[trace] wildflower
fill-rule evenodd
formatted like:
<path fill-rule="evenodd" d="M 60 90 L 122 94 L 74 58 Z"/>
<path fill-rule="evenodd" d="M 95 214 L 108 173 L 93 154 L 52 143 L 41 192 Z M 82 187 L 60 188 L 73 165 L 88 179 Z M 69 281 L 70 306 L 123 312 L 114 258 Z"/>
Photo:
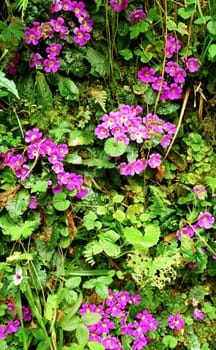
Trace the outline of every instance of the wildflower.
<path fill-rule="evenodd" d="M 99 125 L 98 125 L 96 129 L 95 128 L 95 133 L 99 139 L 104 139 L 109 137 L 109 129 L 108 131 L 107 127 L 105 127 L 103 123 Z"/>
<path fill-rule="evenodd" d="M 152 168 L 156 168 L 157 166 L 161 165 L 161 155 L 157 153 L 157 154 L 152 153 L 149 157 L 148 161 L 148 165 Z"/>
<path fill-rule="evenodd" d="M 54 57 L 59 55 L 61 51 L 62 47 L 62 45 L 60 44 L 55 43 L 51 43 L 46 49 L 46 51 L 50 56 L 48 57 Z"/>
<path fill-rule="evenodd" d="M 82 189 L 78 190 L 75 196 L 76 198 L 81 199 L 85 196 L 88 195 L 89 192 L 87 188 L 80 188 Z"/>
<path fill-rule="evenodd" d="M 160 77 L 155 77 L 154 81 L 151 85 L 152 88 L 157 91 L 161 91 L 161 90 L 166 88 L 167 87 L 167 83 L 162 76 L 158 76 Z"/>
<path fill-rule="evenodd" d="M 172 77 L 176 76 L 175 75 L 176 71 L 179 67 L 178 63 L 174 61 L 171 61 L 167 62 L 165 69 L 165 72 L 169 74 Z"/>
<path fill-rule="evenodd" d="M 56 185 L 52 187 L 52 191 L 54 195 L 63 191 L 63 187 L 60 185 Z"/>
<path fill-rule="evenodd" d="M 185 65 L 186 63 L 186 67 L 189 71 L 190 72 L 192 73 L 198 71 L 200 67 L 200 65 L 197 59 L 196 58 L 192 58 L 192 57 L 188 59 L 187 58 Z"/>
<path fill-rule="evenodd" d="M 185 321 L 182 319 L 180 314 L 178 313 L 174 314 L 176 315 L 171 315 L 168 317 L 169 323 L 169 328 L 174 329 L 180 330 L 184 327 Z"/>
<path fill-rule="evenodd" d="M 45 72 L 51 72 L 56 73 L 58 70 L 61 64 L 60 61 L 58 61 L 55 57 L 51 57 L 49 58 L 44 60 L 44 68 Z"/>
<path fill-rule="evenodd" d="M 26 131 L 25 136 L 25 142 L 30 143 L 35 143 L 40 142 L 42 134 L 38 128 L 34 128 L 31 130 Z"/>
<path fill-rule="evenodd" d="M 72 2 L 68 0 L 64 0 L 62 1 L 61 2 L 61 10 L 66 11 L 72 11 Z"/>
<path fill-rule="evenodd" d="M 195 308 L 194 311 L 194 315 L 193 319 L 195 320 L 200 319 L 204 319 L 205 318 L 205 314 L 200 310 L 197 308 Z"/>
<path fill-rule="evenodd" d="M 153 83 L 155 80 L 155 70 L 152 68 L 144 67 L 139 71 L 138 72 L 138 78 L 142 81 L 140 82 L 147 83 Z"/>
<path fill-rule="evenodd" d="M 27 322 L 30 321 L 31 321 L 32 317 L 32 313 L 30 308 L 28 307 L 22 306 L 22 315 L 23 321 Z"/>
<path fill-rule="evenodd" d="M 54 31 L 56 32 L 60 32 L 62 29 L 63 23 L 64 25 L 64 21 L 63 17 L 59 17 L 55 20 L 56 19 L 52 19 L 50 20 L 50 24 L 51 24 Z"/>
<path fill-rule="evenodd" d="M 97 335 L 105 334 L 109 334 L 111 332 L 109 331 L 115 328 L 115 327 L 114 323 L 107 318 L 105 316 L 102 320 L 97 323 L 97 327 L 96 332 Z"/>
<path fill-rule="evenodd" d="M 215 221 L 213 217 L 210 212 L 204 212 L 206 213 L 201 212 L 198 217 L 198 226 L 202 228 L 209 229 L 213 226 L 212 225 L 214 222 Z"/>
<path fill-rule="evenodd" d="M 185 81 L 186 73 L 183 68 L 177 68 L 174 75 L 174 82 L 177 83 L 184 83 Z"/>
<path fill-rule="evenodd" d="M 16 269 L 15 274 L 13 277 L 13 281 L 15 286 L 17 286 L 21 284 L 23 278 L 22 273 L 22 269 L 20 268 L 21 269 Z"/>
<path fill-rule="evenodd" d="M 194 192 L 197 196 L 198 199 L 205 199 L 206 195 L 207 195 L 207 191 L 205 187 L 206 186 L 201 185 L 197 185 L 193 187 Z"/>
<path fill-rule="evenodd" d="M 132 350 L 142 350 L 145 346 L 146 348 L 150 340 L 150 338 L 145 336 L 143 336 L 138 339 L 134 340 L 133 344 L 132 345 Z"/>
<path fill-rule="evenodd" d="M 15 321 L 9 321 L 6 326 L 8 328 L 6 329 L 8 334 L 16 333 L 18 331 L 20 323 L 18 319 L 13 320 Z"/>
<path fill-rule="evenodd" d="M 29 208 L 31 209 L 35 209 L 39 206 L 38 205 L 37 201 L 36 196 L 30 196 Z"/>
<path fill-rule="evenodd" d="M 128 7 L 128 0 L 110 0 L 110 5 L 113 9 L 113 11 L 118 12 L 120 12 L 124 10 Z"/>
<path fill-rule="evenodd" d="M 75 34 L 74 38 L 74 42 L 80 46 L 84 46 L 86 43 L 86 41 L 90 40 L 90 34 L 87 32 L 82 28 L 80 28 L 76 27 L 75 29 L 74 27 L 73 33 Z"/>
<path fill-rule="evenodd" d="M 40 144 L 35 144 L 37 143 L 33 144 L 27 147 L 28 158 L 31 159 L 37 158 L 39 157 L 41 153 Z"/>
<path fill-rule="evenodd" d="M 181 86 L 177 85 L 176 83 L 172 83 L 172 85 L 171 83 L 167 91 L 167 93 L 168 99 L 173 100 L 175 100 L 181 98 L 182 93 L 182 89 Z"/>
<path fill-rule="evenodd" d="M 55 172 L 57 174 L 62 173 L 64 171 L 64 167 L 62 163 L 63 162 L 57 161 L 52 165 L 52 169 L 54 173 Z"/>
<path fill-rule="evenodd" d="M 190 262 L 189 264 L 188 262 L 188 266 L 191 270 L 193 268 L 197 268 L 198 266 L 198 264 L 194 262 Z"/>
<path fill-rule="evenodd" d="M 141 9 L 137 9 L 133 11 L 128 15 L 128 19 L 129 18 L 131 25 L 137 24 L 135 23 L 145 20 L 147 17 L 143 10 Z"/>
<path fill-rule="evenodd" d="M 42 64 L 43 60 L 43 57 L 38 53 L 31 53 L 30 57 L 29 66 L 31 68 L 33 68 Z"/>
<path fill-rule="evenodd" d="M 181 48 L 181 42 L 177 39 L 170 35 L 168 35 L 167 40 L 167 42 L 165 48 L 164 48 L 166 55 L 167 58 L 171 58 L 172 57 L 174 53 L 178 52 Z"/>
<path fill-rule="evenodd" d="M 23 164 L 17 171 L 16 169 L 16 177 L 21 179 L 22 181 L 26 180 L 26 178 L 30 176 L 30 170 L 28 165 L 27 164 Z"/>
<path fill-rule="evenodd" d="M 38 45 L 39 41 L 41 37 L 41 35 L 37 30 L 36 28 L 26 28 L 25 33 L 25 38 L 26 36 L 25 42 L 26 44 L 30 44 L 32 43 L 34 45 Z"/>
<path fill-rule="evenodd" d="M 0 327 L 0 339 L 4 339 L 2 340 L 6 339 L 6 334 L 5 333 L 7 330 L 7 326 L 4 326 Z"/>
<path fill-rule="evenodd" d="M 81 17 L 85 17 L 87 12 L 86 12 L 85 8 L 85 4 L 81 1 L 79 2 L 73 1 L 71 4 L 71 9 L 74 13 L 75 17 L 79 18 Z"/>

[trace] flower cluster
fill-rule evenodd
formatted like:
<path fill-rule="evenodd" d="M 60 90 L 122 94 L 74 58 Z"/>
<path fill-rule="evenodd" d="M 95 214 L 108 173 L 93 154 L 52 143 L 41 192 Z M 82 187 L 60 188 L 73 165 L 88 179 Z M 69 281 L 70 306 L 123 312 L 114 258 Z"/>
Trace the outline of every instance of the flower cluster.
<path fill-rule="evenodd" d="M 176 126 L 170 122 L 166 122 L 154 114 L 149 113 L 144 117 L 138 116 L 142 111 L 142 106 L 137 106 L 121 105 L 119 110 L 102 116 L 102 123 L 97 126 L 95 133 L 100 140 L 105 139 L 109 137 L 113 137 L 117 144 L 121 142 L 127 145 L 132 141 L 142 145 L 144 141 L 149 142 L 154 142 L 154 145 L 160 144 L 164 149 L 170 144 L 172 136 L 176 133 Z M 141 173 L 147 166 L 155 168 L 161 164 L 161 155 L 157 153 L 153 153 L 148 158 L 148 160 L 133 160 L 128 163 L 122 162 L 119 167 L 121 175 L 132 175 Z"/>
<path fill-rule="evenodd" d="M 15 75 L 17 71 L 18 65 L 19 64 L 20 54 L 16 51 L 12 51 L 11 53 L 12 57 L 10 57 L 9 61 L 5 68 L 8 72 L 11 75 Z"/>
<path fill-rule="evenodd" d="M 17 317 L 13 320 L 8 322 L 3 326 L 0 327 L 0 339 L 6 339 L 8 333 L 9 334 L 15 333 L 19 330 L 20 322 L 19 318 L 16 316 Z M 26 322 L 31 321 L 32 317 L 32 315 L 31 311 L 29 307 L 22 306 L 22 317 L 24 322 Z M 15 309 L 14 304 L 12 303 L 8 303 L 8 309 L 12 312 L 14 313 Z"/>
<path fill-rule="evenodd" d="M 52 186 L 52 190 L 54 194 L 63 191 L 64 187 L 71 191 L 76 190 L 76 197 L 80 199 L 88 193 L 87 189 L 82 188 L 83 182 L 83 176 L 75 173 L 71 173 L 64 170 L 64 166 L 62 161 L 64 157 L 68 154 L 68 148 L 67 144 L 60 144 L 56 145 L 51 139 L 44 137 L 38 128 L 34 128 L 25 132 L 25 141 L 29 144 L 26 148 L 26 155 L 20 154 L 14 154 L 15 149 L 11 149 L 5 153 L 1 153 L 0 157 L 3 158 L 2 167 L 8 166 L 14 170 L 16 177 L 23 181 L 27 179 L 30 176 L 31 170 L 27 162 L 34 160 L 32 167 L 36 164 L 40 157 L 46 157 L 51 167 L 52 172 L 56 175 L 57 180 L 57 184 Z M 33 196 L 31 196 L 30 201 L 30 208 L 35 209 L 37 206 L 36 198 Z M 47 184 L 47 186 L 53 185 L 50 179 Z"/>
<path fill-rule="evenodd" d="M 110 0 L 110 5 L 112 8 L 114 12 L 120 12 L 124 10 L 128 7 L 128 0 Z"/>
<path fill-rule="evenodd" d="M 61 53 L 63 46 L 58 42 L 67 42 L 67 44 L 73 42 L 80 46 L 84 46 L 91 37 L 90 33 L 93 28 L 93 21 L 89 14 L 85 8 L 85 4 L 81 1 L 71 1 L 67 0 L 61 1 L 55 0 L 50 11 L 51 14 L 58 18 L 51 18 L 46 22 L 42 23 L 38 22 L 33 22 L 33 27 L 26 27 L 25 34 L 25 44 L 31 44 L 36 47 L 41 47 L 41 41 L 45 44 L 44 54 L 42 55 L 38 52 L 31 52 L 29 65 L 31 68 L 43 65 L 44 71 L 47 72 L 57 72 L 61 64 L 57 58 Z"/>
<path fill-rule="evenodd" d="M 160 100 L 173 100 L 180 99 L 182 95 L 183 90 L 182 85 L 185 81 L 187 75 L 187 71 L 191 73 L 198 71 L 200 67 L 199 63 L 197 59 L 192 57 L 187 59 L 183 56 L 181 60 L 185 67 L 183 68 L 180 63 L 175 60 L 170 60 L 166 62 L 164 73 L 163 75 L 156 75 L 156 71 L 152 68 L 146 66 L 141 69 L 138 73 L 138 78 L 142 81 L 140 82 L 151 84 L 152 89 L 158 94 L 160 94 Z M 177 39 L 170 35 L 169 34 L 164 50 L 167 58 L 171 59 L 175 53 L 178 53 L 181 48 L 181 42 Z"/>
<path fill-rule="evenodd" d="M 178 313 L 174 314 L 176 315 L 171 315 L 168 317 L 169 323 L 169 328 L 174 329 L 181 330 L 184 326 L 185 322 L 184 319 L 182 319 L 180 314 Z"/>
<path fill-rule="evenodd" d="M 83 315 L 89 312 L 97 313 L 101 315 L 101 320 L 97 323 L 88 327 L 89 331 L 89 340 L 96 341 L 102 344 L 105 348 L 105 350 L 113 349 L 118 350 L 122 350 L 124 349 L 119 338 L 125 335 L 130 335 L 132 344 L 131 349 L 136 350 L 142 349 L 147 346 L 151 339 L 148 335 L 149 332 L 156 330 L 158 326 L 158 322 L 147 310 L 137 313 L 136 318 L 134 322 L 128 322 L 129 316 L 128 306 L 140 304 L 140 295 L 136 294 L 130 295 L 128 291 L 120 292 L 113 292 L 109 289 L 109 294 L 103 305 L 101 304 L 97 305 L 84 303 L 80 310 L 80 315 Z M 117 327 L 120 328 L 120 337 L 113 336 Z"/>

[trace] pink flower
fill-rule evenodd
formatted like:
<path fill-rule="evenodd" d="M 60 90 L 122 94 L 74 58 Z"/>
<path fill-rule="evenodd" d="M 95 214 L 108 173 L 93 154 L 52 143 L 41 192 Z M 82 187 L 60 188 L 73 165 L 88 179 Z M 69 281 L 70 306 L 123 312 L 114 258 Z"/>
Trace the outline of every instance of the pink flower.
<path fill-rule="evenodd" d="M 52 43 L 46 48 L 46 52 L 51 56 L 49 57 L 54 57 L 59 55 L 61 51 L 62 47 L 62 45 L 60 45 L 62 44 Z"/>
<path fill-rule="evenodd" d="M 173 100 L 175 100 L 181 98 L 183 89 L 182 91 L 182 89 L 181 86 L 177 85 L 176 83 L 172 83 L 172 85 L 171 83 L 168 89 L 167 87 L 167 93 L 168 99 Z"/>
<path fill-rule="evenodd" d="M 207 195 L 207 191 L 205 187 L 206 186 L 201 185 L 197 185 L 193 187 L 194 193 L 196 194 L 198 199 L 205 199 L 205 198 Z"/>
<path fill-rule="evenodd" d="M 156 154 L 152 153 L 149 157 L 148 161 L 148 165 L 152 168 L 155 168 L 161 165 L 161 156 L 160 154 Z"/>
<path fill-rule="evenodd" d="M 29 66 L 31 68 L 33 68 L 42 64 L 43 60 L 43 57 L 38 53 L 31 53 L 30 57 Z"/>
<path fill-rule="evenodd" d="M 90 34 L 85 30 L 82 28 L 80 28 L 76 27 L 75 29 L 74 27 L 73 33 L 75 34 L 74 38 L 74 42 L 80 46 L 84 46 L 89 39 L 90 41 Z"/>
<path fill-rule="evenodd" d="M 38 128 L 34 128 L 31 130 L 26 131 L 25 136 L 25 142 L 30 143 L 36 143 L 41 141 L 41 138 L 42 134 Z"/>
<path fill-rule="evenodd" d="M 180 330 L 184 327 L 185 321 L 182 319 L 180 314 L 178 313 L 174 314 L 176 315 L 171 315 L 168 317 L 169 323 L 169 328 L 174 329 Z"/>
<path fill-rule="evenodd" d="M 195 58 L 188 58 L 190 59 L 186 60 L 186 67 L 189 71 L 190 72 L 192 73 L 198 71 L 200 67 L 200 65 L 197 59 Z"/>
<path fill-rule="evenodd" d="M 36 28 L 26 28 L 25 32 L 26 40 L 25 38 L 25 43 L 30 44 L 32 43 L 34 45 L 38 45 L 39 41 L 42 36 L 41 35 L 37 30 Z"/>
<path fill-rule="evenodd" d="M 99 125 L 98 125 L 96 129 L 95 130 L 95 136 L 96 134 L 99 139 L 104 139 L 109 137 L 110 136 L 109 131 L 107 128 L 108 127 L 105 127 L 103 123 Z"/>
<path fill-rule="evenodd" d="M 137 9 L 133 11 L 128 15 L 128 17 L 130 21 L 131 25 L 133 25 L 138 22 L 145 20 L 147 16 L 146 15 L 142 9 Z"/>
<path fill-rule="evenodd" d="M 200 310 L 197 308 L 195 308 L 194 311 L 194 315 L 193 319 L 195 320 L 200 319 L 204 319 L 205 318 L 205 314 Z"/>
<path fill-rule="evenodd" d="M 55 57 L 51 57 L 49 58 L 44 60 L 44 66 L 45 66 L 44 68 L 45 72 L 53 72 L 53 73 L 57 72 L 61 64 L 60 61 L 56 60 Z"/>
<path fill-rule="evenodd" d="M 139 71 L 138 72 L 138 78 L 142 81 L 140 82 L 147 83 L 153 83 L 155 80 L 155 70 L 152 68 L 144 67 Z"/>
<path fill-rule="evenodd" d="M 207 229 L 210 229 L 215 220 L 214 219 L 210 212 L 204 212 L 206 213 L 201 212 L 198 217 L 198 223 L 199 227 Z"/>
<path fill-rule="evenodd" d="M 122 11 L 128 7 L 128 0 L 110 0 L 110 6 L 114 9 L 112 10 L 116 12 L 120 12 Z"/>
<path fill-rule="evenodd" d="M 36 196 L 30 196 L 29 208 L 31 209 L 35 209 L 39 206 L 38 205 L 37 201 Z"/>

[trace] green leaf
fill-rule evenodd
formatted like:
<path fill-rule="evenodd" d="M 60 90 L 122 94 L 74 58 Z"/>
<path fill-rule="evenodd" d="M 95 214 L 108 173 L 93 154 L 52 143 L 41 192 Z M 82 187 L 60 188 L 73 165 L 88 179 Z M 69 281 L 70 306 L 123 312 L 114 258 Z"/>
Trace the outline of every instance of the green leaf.
<path fill-rule="evenodd" d="M 138 229 L 131 227 L 127 227 L 123 229 L 123 231 L 127 241 L 139 250 L 140 249 L 147 249 L 157 244 L 158 241 L 160 236 L 160 231 L 159 227 L 152 225 L 148 225 L 145 229 L 145 235 L 142 234 Z"/>
<path fill-rule="evenodd" d="M 120 235 L 113 230 L 109 230 L 105 232 L 100 234 L 99 236 L 101 241 L 104 242 L 108 242 L 106 241 L 114 243 L 120 238 Z"/>
<path fill-rule="evenodd" d="M 52 109 L 53 104 L 53 100 L 52 93 L 47 82 L 44 74 L 40 72 L 37 72 L 36 79 L 36 91 L 37 103 L 43 108 L 41 109 L 47 110 Z"/>
<path fill-rule="evenodd" d="M 110 257 L 117 258 L 121 254 L 121 250 L 119 246 L 116 244 L 109 242 L 105 242 L 103 245 L 103 249 L 106 254 Z"/>
<path fill-rule="evenodd" d="M 97 313 L 91 312 L 89 313 L 87 313 L 82 316 L 81 317 L 81 322 L 84 324 L 89 325 L 93 325 L 97 323 L 101 320 L 101 315 Z"/>
<path fill-rule="evenodd" d="M 65 198 L 67 197 L 66 194 L 63 192 L 62 192 L 55 194 L 53 197 L 53 204 L 56 210 L 63 211 L 64 211 L 69 208 L 70 204 L 70 201 Z"/>
<path fill-rule="evenodd" d="M 208 55 L 210 61 L 211 59 L 211 61 L 216 59 L 216 44 L 211 44 L 208 49 Z"/>
<path fill-rule="evenodd" d="M 125 60 L 129 60 L 133 58 L 133 53 L 130 49 L 126 48 L 126 49 L 119 50 L 119 54 L 124 57 Z"/>
<path fill-rule="evenodd" d="M 127 146 L 122 142 L 116 143 L 116 142 L 114 138 L 110 138 L 105 141 L 104 148 L 106 154 L 112 157 L 116 157 L 121 155 L 126 152 Z"/>
<path fill-rule="evenodd" d="M 37 181 L 32 185 L 31 186 L 31 193 L 40 192 L 46 192 L 47 190 L 47 180 L 41 180 L 37 179 Z"/>
<path fill-rule="evenodd" d="M 60 324 L 61 328 L 65 331 L 70 331 L 68 332 L 75 330 L 77 328 L 81 321 L 79 317 L 77 316 L 73 316 L 67 321 L 66 322 L 65 317 L 61 320 Z"/>
<path fill-rule="evenodd" d="M 69 135 L 68 145 L 70 146 L 74 146 L 87 145 L 92 144 L 94 141 L 94 137 L 93 133 L 91 133 L 87 131 L 81 130 L 72 130 Z"/>
<path fill-rule="evenodd" d="M 69 78 L 67 77 L 60 76 L 58 82 L 58 86 L 61 96 L 67 98 L 65 99 L 70 100 L 77 101 L 79 97 L 79 90 L 75 83 Z"/>
<path fill-rule="evenodd" d="M 103 350 L 105 349 L 103 345 L 97 342 L 93 341 L 89 341 L 88 344 L 90 350 Z"/>
<path fill-rule="evenodd" d="M 87 51 L 86 56 L 87 61 L 91 64 L 91 68 L 90 72 L 93 76 L 100 77 L 105 77 L 109 72 L 109 66 L 108 61 L 106 55 L 103 54 L 90 47 L 88 47 L 86 51 Z"/>
<path fill-rule="evenodd" d="M 150 248 L 151 247 L 157 244 L 160 236 L 160 228 L 157 226 L 151 225 L 149 225 L 145 227 L 144 243 L 146 247 Z"/>
<path fill-rule="evenodd" d="M 0 22 L 0 28 L 2 41 L 6 43 L 8 45 L 16 41 L 18 41 L 25 38 L 24 30 L 24 26 L 22 23 L 14 22 L 16 21 L 12 22 L 9 25 L 4 23 L 5 22 Z"/>
<path fill-rule="evenodd" d="M 103 283 L 104 282 L 97 281 L 95 285 L 95 291 L 99 297 L 100 296 L 102 298 L 106 298 L 108 295 L 108 286 Z"/>
<path fill-rule="evenodd" d="M 79 344 L 82 345 L 86 345 L 88 341 L 89 334 L 89 330 L 88 329 L 85 325 L 81 324 L 78 324 L 76 331 L 76 337 L 77 339 Z"/>
<path fill-rule="evenodd" d="M 123 222 L 124 221 L 126 216 L 125 217 L 125 213 L 121 210 L 116 210 L 113 215 L 113 218 L 120 222 Z"/>
<path fill-rule="evenodd" d="M 11 236 L 11 240 L 18 240 L 22 238 L 26 238 L 28 237 L 39 227 L 40 221 L 38 220 L 33 221 L 27 220 L 26 219 L 24 223 L 21 219 L 18 223 L 16 223 L 5 216 L 1 216 L 3 217 L 0 217 L 0 226 L 2 229 L 3 234 L 9 235 Z"/>
<path fill-rule="evenodd" d="M 162 341 L 164 345 L 172 349 L 176 348 L 177 344 L 178 344 L 178 340 L 174 337 L 170 335 L 167 335 L 163 337 Z"/>
<path fill-rule="evenodd" d="M 189 6 L 186 8 L 179 8 L 177 12 L 178 12 L 178 15 L 184 19 L 187 19 L 191 17 L 196 11 L 196 10 L 195 6 L 191 5 L 193 6 Z"/>
<path fill-rule="evenodd" d="M 187 263 L 190 262 L 194 262 L 195 252 L 194 248 L 194 244 L 192 240 L 188 235 L 181 232 L 182 239 L 181 240 L 181 249 L 180 247 L 181 253 L 182 253 L 184 258 Z"/>
<path fill-rule="evenodd" d="M 215 36 L 216 34 L 216 20 L 210 20 L 207 24 L 207 29 L 210 34 Z"/>
<path fill-rule="evenodd" d="M 4 73 L 0 71 L 0 89 L 3 88 L 5 89 L 19 99 L 19 95 L 15 84 L 14 81 L 10 80 L 5 77 L 5 73 Z"/>
<path fill-rule="evenodd" d="M 13 199 L 8 201 L 6 207 L 7 210 L 9 214 L 12 219 L 15 219 L 22 215 L 27 209 L 29 204 L 29 197 L 30 199 L 29 193 L 28 191 L 23 189 L 18 192 Z"/>
<path fill-rule="evenodd" d="M 66 281 L 65 286 L 66 288 L 71 289 L 77 288 L 80 285 L 81 281 L 81 277 L 74 277 L 70 278 Z"/>

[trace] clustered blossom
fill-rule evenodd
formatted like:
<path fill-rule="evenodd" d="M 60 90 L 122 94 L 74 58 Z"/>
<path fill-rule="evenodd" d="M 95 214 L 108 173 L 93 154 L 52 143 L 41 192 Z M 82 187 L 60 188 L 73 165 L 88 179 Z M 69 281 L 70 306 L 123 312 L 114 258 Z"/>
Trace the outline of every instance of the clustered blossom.
<path fill-rule="evenodd" d="M 80 1 L 61 1 L 55 0 L 49 13 L 58 18 L 50 18 L 46 23 L 33 22 L 33 27 L 26 27 L 25 34 L 25 44 L 32 45 L 37 48 L 43 42 L 45 45 L 45 55 L 42 56 L 39 52 L 32 52 L 30 55 L 29 67 L 32 68 L 40 66 L 43 66 L 45 72 L 57 72 L 61 64 L 60 60 L 57 59 L 60 55 L 64 46 L 58 41 L 70 43 L 73 41 L 80 46 L 84 46 L 91 38 L 90 32 L 92 31 L 94 22 L 85 8 L 84 2 Z"/>
<path fill-rule="evenodd" d="M 114 138 L 117 144 L 121 142 L 127 145 L 132 141 L 142 145 L 145 141 L 150 142 L 154 140 L 154 145 L 159 144 L 165 149 L 170 144 L 172 136 L 176 133 L 176 126 L 170 122 L 166 122 L 154 114 L 149 113 L 144 117 L 139 116 L 142 112 L 142 106 L 137 106 L 121 105 L 118 111 L 113 111 L 108 114 L 104 114 L 102 117 L 102 123 L 99 124 L 95 130 L 95 133 L 100 140 L 105 139 L 110 137 Z M 133 160 L 128 163 L 122 162 L 119 166 L 121 175 L 133 175 L 141 173 L 147 166 L 155 168 L 161 164 L 161 155 L 157 153 L 154 153 L 150 155 L 148 160 L 139 159 L 137 160 Z"/>
<path fill-rule="evenodd" d="M 176 100 L 181 98 L 183 90 L 181 85 L 184 83 L 187 75 L 186 71 L 193 73 L 199 70 L 200 66 L 198 60 L 192 57 L 187 59 L 186 60 L 183 56 L 181 60 L 185 66 L 184 69 L 178 62 L 171 60 L 167 61 L 165 67 L 164 72 L 164 76 L 160 75 L 156 75 L 155 70 L 146 66 L 138 71 L 138 77 L 142 83 L 147 84 L 145 83 L 151 84 L 152 89 L 158 94 L 160 94 L 160 100 Z M 164 49 L 167 58 L 171 59 L 175 53 L 178 53 L 181 48 L 181 42 L 177 39 L 170 35 L 168 35 L 166 45 Z"/>
<path fill-rule="evenodd" d="M 130 295 L 129 291 L 119 292 L 113 292 L 109 289 L 109 294 L 103 305 L 101 304 L 97 305 L 84 303 L 80 310 L 80 315 L 83 315 L 89 312 L 97 313 L 101 315 L 101 320 L 97 323 L 88 327 L 89 331 L 89 341 L 96 341 L 102 344 L 105 348 L 105 350 L 113 349 L 118 350 L 122 350 L 124 349 L 118 337 L 114 336 L 116 328 L 116 317 L 118 320 L 118 327 L 120 324 L 120 329 L 121 335 L 130 335 L 132 344 L 130 349 L 135 350 L 144 349 L 152 339 L 148 336 L 148 333 L 158 328 L 158 322 L 146 309 L 136 315 L 134 322 L 129 322 L 129 314 L 128 307 L 132 304 L 136 305 L 140 304 L 140 295 L 136 294 Z"/>
<path fill-rule="evenodd" d="M 124 10 L 128 7 L 128 0 L 110 0 L 110 5 L 112 8 L 114 12 L 120 12 Z"/>
<path fill-rule="evenodd" d="M 181 330 L 184 326 L 185 322 L 182 318 L 180 314 L 181 313 L 176 313 L 175 315 L 171 315 L 168 317 L 169 323 L 169 328 L 174 329 Z"/>
<path fill-rule="evenodd" d="M 10 57 L 9 61 L 5 68 L 8 72 L 11 75 L 15 75 L 17 71 L 18 65 L 19 64 L 20 54 L 16 51 L 12 51 L 11 53 L 12 57 Z"/>
<path fill-rule="evenodd" d="M 65 171 L 63 161 L 64 157 L 68 154 L 68 148 L 67 144 L 55 144 L 51 139 L 44 137 L 38 128 L 34 128 L 25 132 L 25 142 L 29 144 L 26 148 L 26 155 L 16 154 L 14 149 L 10 149 L 5 153 L 1 153 L 0 157 L 3 158 L 2 167 L 8 166 L 14 170 L 16 177 L 23 181 L 24 181 L 29 177 L 31 172 L 28 164 L 26 163 L 30 160 L 37 162 L 41 156 L 46 158 L 51 167 L 52 172 L 56 175 L 57 183 L 52 186 L 52 190 L 54 194 L 63 191 L 64 187 L 71 191 L 76 190 L 76 197 L 80 199 L 89 192 L 88 190 L 82 187 L 83 183 L 83 176 L 75 173 Z M 37 200 L 35 196 L 30 197 L 29 207 L 32 209 L 37 209 Z M 51 185 L 53 181 L 49 180 L 47 186 Z"/>
<path fill-rule="evenodd" d="M 201 185 L 197 185 L 193 187 L 194 192 L 197 196 L 197 198 L 203 200 L 201 199 L 205 199 L 207 195 L 207 191 L 205 187 L 206 186 Z"/>
<path fill-rule="evenodd" d="M 17 317 L 13 320 L 8 322 L 3 326 L 0 327 L 0 339 L 6 339 L 7 335 L 7 334 L 11 334 L 16 333 L 19 329 L 20 325 L 20 321 L 18 317 L 16 316 Z M 24 322 L 26 322 L 31 321 L 32 317 L 31 309 L 28 307 L 22 306 L 22 318 Z M 12 312 L 14 313 L 15 309 L 14 304 L 12 303 L 8 303 L 8 309 Z"/>

